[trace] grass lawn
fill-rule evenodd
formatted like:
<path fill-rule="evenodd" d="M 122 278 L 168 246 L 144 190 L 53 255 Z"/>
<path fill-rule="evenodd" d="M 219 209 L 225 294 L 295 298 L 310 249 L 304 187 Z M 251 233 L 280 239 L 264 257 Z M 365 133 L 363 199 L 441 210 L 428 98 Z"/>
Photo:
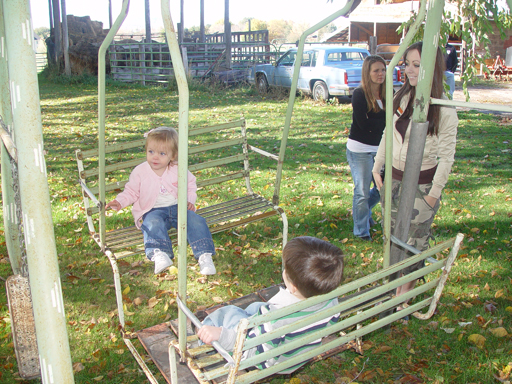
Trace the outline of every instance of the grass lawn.
<path fill-rule="evenodd" d="M 512 153 L 510 120 L 472 111 L 459 113 L 460 120 L 456 159 L 435 224 L 436 241 L 446 240 L 461 232 L 466 236 L 435 315 L 428 321 L 413 320 L 399 323 L 364 337 L 364 356 L 348 351 L 300 370 L 291 377 L 278 377 L 265 382 L 276 383 L 490 383 L 507 379 L 512 369 L 512 324 L 511 264 L 512 254 Z M 95 147 L 97 139 L 97 93 L 95 84 L 52 84 L 41 82 L 40 93 L 48 177 L 70 344 L 76 383 L 145 383 L 145 377 L 120 338 L 110 264 L 89 236 L 77 181 L 74 149 Z M 308 235 L 326 239 L 342 248 L 346 256 L 346 279 L 356 279 L 382 267 L 382 234 L 380 226 L 373 227 L 373 243 L 357 241 L 352 234 L 352 179 L 344 152 L 351 120 L 351 104 L 315 103 L 311 99 L 299 97 L 296 102 L 288 145 L 280 197 L 289 219 L 289 237 Z M 194 310 L 244 295 L 281 281 L 279 222 L 273 218 L 215 236 L 217 275 L 203 279 L 191 255 L 188 259 L 189 305 Z M 278 153 L 288 97 L 272 95 L 262 98 L 249 87 L 226 90 L 193 86 L 190 91 L 190 127 L 204 126 L 246 117 L 250 144 L 271 152 Z M 158 125 L 178 126 L 178 97 L 175 90 L 155 87 L 108 85 L 107 90 L 107 140 L 120 142 L 142 137 L 143 133 Z M 154 277 L 152 264 L 139 257 L 120 264 L 127 311 L 128 330 L 136 331 L 177 317 L 175 298 L 177 283 L 173 275 Z M 4 284 L 0 289 L 0 383 L 23 383 L 18 374 Z M 271 198 L 275 177 L 273 164 L 255 156 L 252 163 L 255 170 L 254 189 Z M 0 276 L 5 279 L 12 274 L 3 241 L 0 245 Z M 131 224 L 131 211 L 126 208 L 119 218 Z M 199 206 L 210 197 L 200 191 L 198 200 Z M 374 218 L 381 220 L 380 209 L 375 209 Z M 218 193 L 236 193 L 238 188 Z"/>

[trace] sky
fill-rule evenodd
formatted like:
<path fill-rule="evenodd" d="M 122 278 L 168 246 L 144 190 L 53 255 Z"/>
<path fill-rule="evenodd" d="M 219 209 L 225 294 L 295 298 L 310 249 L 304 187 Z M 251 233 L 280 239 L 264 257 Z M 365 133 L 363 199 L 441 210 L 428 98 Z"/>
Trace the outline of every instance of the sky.
<path fill-rule="evenodd" d="M 267 21 L 278 19 L 289 20 L 296 22 L 305 22 L 312 25 L 324 19 L 344 6 L 346 0 L 259 0 L 255 1 L 241 0 L 230 0 L 230 19 L 232 23 L 236 24 L 246 17 Z M 103 22 L 105 28 L 109 28 L 108 13 L 108 0 L 66 0 L 66 12 L 75 16 L 90 16 L 92 20 Z M 122 26 L 122 30 L 144 29 L 144 0 L 130 0 L 128 15 Z M 49 26 L 48 0 L 30 0 L 33 24 L 34 28 Z M 224 8 L 225 0 L 204 0 L 205 12 L 205 24 L 212 24 L 224 18 Z M 184 28 L 200 25 L 200 0 L 184 0 Z M 161 0 L 150 0 L 151 27 L 153 31 L 158 31 L 162 25 L 160 9 Z M 170 0 L 171 8 L 171 16 L 175 24 L 179 22 L 180 10 L 180 0 Z M 113 16 L 113 22 L 119 14 L 123 0 L 112 0 Z"/>

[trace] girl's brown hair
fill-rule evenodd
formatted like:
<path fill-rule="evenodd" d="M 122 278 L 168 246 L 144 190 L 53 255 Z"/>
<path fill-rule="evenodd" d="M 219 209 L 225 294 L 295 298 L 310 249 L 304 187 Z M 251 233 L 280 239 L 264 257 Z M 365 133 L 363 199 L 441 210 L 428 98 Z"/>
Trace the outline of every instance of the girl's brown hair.
<path fill-rule="evenodd" d="M 436 98 L 441 98 L 444 93 L 444 87 L 443 83 L 445 68 L 446 68 L 443 54 L 440 48 L 438 47 L 436 56 L 434 72 L 431 91 L 431 97 Z M 393 113 L 396 113 L 400 106 L 401 98 L 409 93 L 409 100 L 407 106 L 401 115 L 399 119 L 406 119 L 411 118 L 413 111 L 413 104 L 415 96 L 416 87 L 410 85 L 409 79 L 406 77 L 405 83 L 395 95 L 393 103 Z M 428 135 L 432 136 L 438 134 L 438 130 L 440 118 L 440 110 L 441 106 L 437 105 L 430 105 L 428 111 L 427 119 L 429 123 L 428 130 Z M 413 50 L 417 50 L 421 58 L 422 48 L 422 42 L 417 42 L 408 47 L 404 54 L 404 63 L 409 52 Z"/>
<path fill-rule="evenodd" d="M 177 131 L 173 128 L 164 126 L 160 126 L 148 132 L 146 139 L 145 149 L 147 150 L 149 140 L 154 142 L 171 153 L 171 160 L 170 164 L 175 164 L 177 160 L 178 152 L 178 135 Z"/>
<path fill-rule="evenodd" d="M 371 66 L 375 63 L 382 63 L 386 69 L 386 63 L 384 59 L 380 56 L 376 55 L 371 55 L 366 57 L 363 63 L 362 70 L 361 86 L 365 95 L 368 107 L 368 112 L 379 112 L 385 108 L 385 98 L 386 90 L 385 92 L 386 80 L 379 86 L 379 96 L 382 103 L 383 109 L 378 105 L 377 101 L 372 92 L 371 87 L 372 83 L 370 75 L 371 71 Z"/>

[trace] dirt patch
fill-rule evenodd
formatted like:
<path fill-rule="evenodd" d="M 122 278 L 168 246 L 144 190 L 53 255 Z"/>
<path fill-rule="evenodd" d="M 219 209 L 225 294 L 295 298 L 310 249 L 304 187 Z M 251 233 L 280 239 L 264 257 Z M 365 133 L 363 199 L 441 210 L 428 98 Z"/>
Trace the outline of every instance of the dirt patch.
<path fill-rule="evenodd" d="M 486 84 L 471 85 L 468 88 L 470 99 L 469 101 L 475 103 L 486 103 L 510 106 L 512 105 L 512 84 L 504 83 L 492 83 Z M 466 101 L 461 84 L 457 84 L 454 93 L 454 100 L 461 101 Z M 509 113 L 502 113 L 508 115 L 512 115 Z M 496 114 L 501 112 L 492 112 Z"/>

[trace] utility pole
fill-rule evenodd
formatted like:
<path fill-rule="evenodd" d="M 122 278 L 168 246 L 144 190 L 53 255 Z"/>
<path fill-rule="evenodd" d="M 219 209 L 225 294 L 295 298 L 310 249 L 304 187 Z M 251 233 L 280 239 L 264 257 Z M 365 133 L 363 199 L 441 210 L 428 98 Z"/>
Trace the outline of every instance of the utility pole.
<path fill-rule="evenodd" d="M 225 36 L 226 58 L 226 67 L 227 69 L 231 69 L 231 59 L 232 61 L 231 54 L 232 45 L 231 38 L 231 28 L 229 16 L 229 0 L 225 0 L 225 13 L 224 22 Z"/>

